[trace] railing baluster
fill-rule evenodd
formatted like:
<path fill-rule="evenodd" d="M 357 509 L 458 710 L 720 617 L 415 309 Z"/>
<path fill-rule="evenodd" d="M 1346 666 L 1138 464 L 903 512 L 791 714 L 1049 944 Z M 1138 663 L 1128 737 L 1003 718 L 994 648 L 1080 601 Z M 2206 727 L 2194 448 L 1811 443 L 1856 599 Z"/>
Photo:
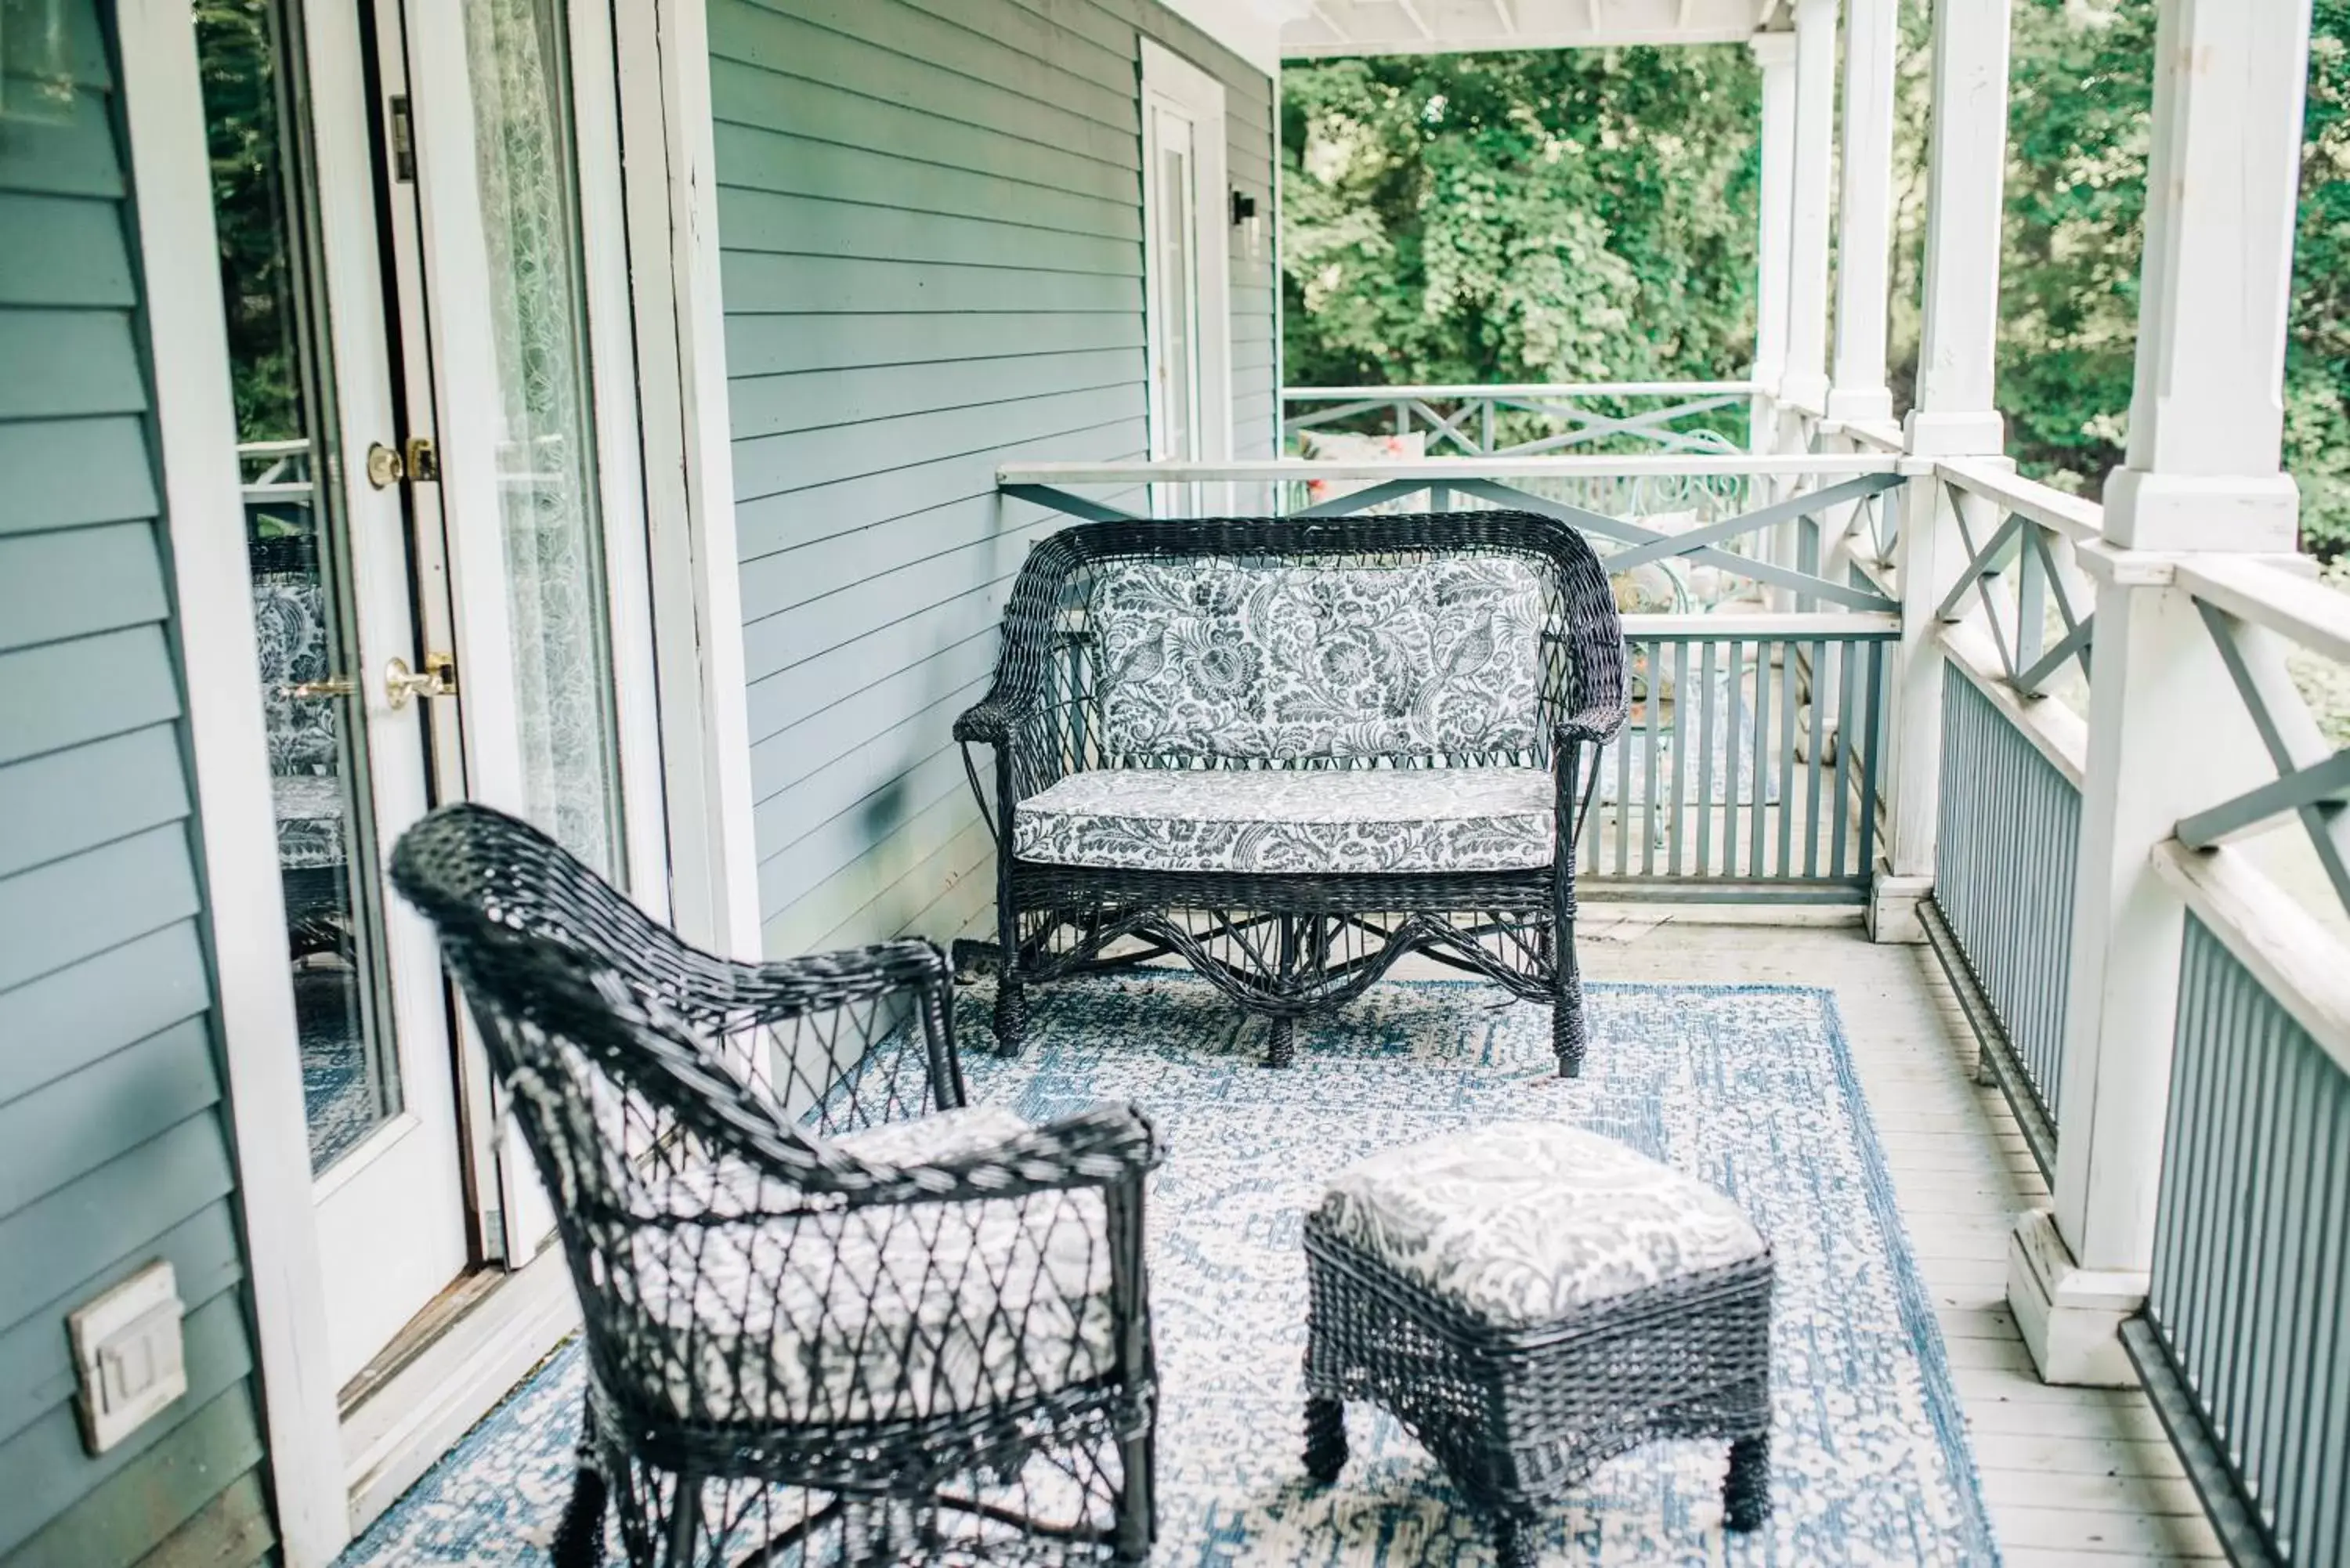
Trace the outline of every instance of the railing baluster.
<path fill-rule="evenodd" d="M 1864 754 L 1861 778 L 1860 868 L 1865 874 L 1873 874 L 1877 859 L 1876 842 L 1877 805 L 1877 772 L 1878 753 L 1885 734 L 1882 695 L 1891 644 L 1881 641 L 1867 646 L 1865 661 L 1868 678 L 1866 705 L 1867 744 Z"/>
<path fill-rule="evenodd" d="M 1660 763 L 1660 735 L 1662 699 L 1662 642 L 1651 641 L 1648 646 L 1646 701 L 1647 742 L 1645 784 L 1647 804 L 1642 834 L 1642 875 L 1655 875 L 1655 849 L 1659 836 L 1658 817 Z"/>
<path fill-rule="evenodd" d="M 1698 807 L 1695 871 L 1698 876 L 1711 875 L 1713 813 L 1711 807 L 1714 752 L 1713 709 L 1716 644 L 1710 639 L 1702 645 L 1700 680 Z"/>
<path fill-rule="evenodd" d="M 1727 680 L 1727 732 L 1723 742 L 1724 802 L 1721 867 L 1723 876 L 1735 877 L 1738 867 L 1738 835 L 1740 815 L 1739 782 L 1741 717 L 1744 708 L 1743 641 L 1734 639 L 1729 642 Z"/>
<path fill-rule="evenodd" d="M 1749 832 L 1749 876 L 1758 881 L 1763 876 L 1770 825 L 1766 808 L 1772 777 L 1768 753 L 1773 650 L 1784 646 L 1775 639 L 1757 638 L 1755 659 L 1755 720 L 1752 742 L 1752 761 Z"/>
<path fill-rule="evenodd" d="M 1780 692 L 1782 702 L 1782 732 L 1780 742 L 1780 788 L 1777 859 L 1777 875 L 1783 879 L 1791 876 L 1793 862 L 1793 841 L 1794 787 L 1794 744 L 1798 707 L 1796 644 L 1791 639 L 1780 644 Z"/>
<path fill-rule="evenodd" d="M 1845 876 L 1851 779 L 1851 760 L 1855 732 L 1852 722 L 1852 674 L 1850 656 L 1854 646 L 1848 642 L 1835 645 L 1835 687 L 1837 705 L 1836 753 L 1830 844 L 1830 877 L 1840 881 Z"/>
<path fill-rule="evenodd" d="M 1675 672 L 1673 682 L 1673 722 L 1671 734 L 1671 805 L 1669 822 L 1669 873 L 1678 877 L 1681 873 L 1687 753 L 1689 724 L 1686 704 L 1688 696 L 1689 649 L 1686 640 L 1673 641 Z M 1703 708 L 1703 696 L 1700 696 L 1700 710 Z"/>

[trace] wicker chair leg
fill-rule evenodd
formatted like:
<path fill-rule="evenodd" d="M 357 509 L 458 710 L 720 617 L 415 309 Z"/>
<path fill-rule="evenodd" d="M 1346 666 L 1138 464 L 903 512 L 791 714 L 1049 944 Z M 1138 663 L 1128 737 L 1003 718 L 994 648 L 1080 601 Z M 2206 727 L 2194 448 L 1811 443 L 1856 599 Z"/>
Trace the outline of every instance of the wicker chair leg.
<path fill-rule="evenodd" d="M 1580 1077 L 1587 1042 L 1586 1027 L 1579 971 L 1575 959 L 1571 927 L 1561 928 L 1557 942 L 1557 993 L 1554 1004 L 1553 1030 L 1555 1053 L 1558 1064 L 1558 1075 L 1566 1078 Z"/>
<path fill-rule="evenodd" d="M 1295 1064 L 1295 1020 L 1285 1017 L 1277 1017 L 1271 1021 L 1271 1030 L 1263 1065 L 1270 1068 L 1287 1068 Z"/>
<path fill-rule="evenodd" d="M 555 1568 L 598 1568 L 603 1557 L 605 1511 L 608 1499 L 608 1485 L 598 1451 L 598 1441 L 592 1403 L 583 1407 L 581 1435 L 577 1449 L 577 1465 L 572 1492 L 559 1523 L 549 1552 Z"/>
<path fill-rule="evenodd" d="M 674 1480 L 668 1534 L 668 1549 L 663 1561 L 667 1568 L 691 1568 L 699 1562 L 702 1531 L 702 1483 L 701 1478 L 691 1473 L 680 1473 Z"/>
<path fill-rule="evenodd" d="M 1502 1568 L 1535 1568 L 1537 1556 L 1528 1521 L 1515 1515 L 1504 1514 L 1495 1520 L 1493 1529 L 1497 1560 Z"/>
<path fill-rule="evenodd" d="M 1148 1427 L 1121 1443 L 1121 1483 L 1117 1512 L 1117 1538 L 1111 1552 L 1111 1562 L 1122 1565 L 1146 1564 L 1156 1538 L 1155 1444 L 1152 1430 Z"/>
<path fill-rule="evenodd" d="M 1305 1408 L 1304 1464 L 1309 1477 L 1318 1484 L 1329 1484 L 1337 1478 L 1348 1457 L 1348 1446 L 1344 1423 L 1343 1404 L 1338 1399 L 1309 1396 Z"/>
<path fill-rule="evenodd" d="M 1729 1530 L 1744 1533 L 1759 1529 L 1770 1513 L 1770 1441 L 1767 1434 L 1733 1439 L 1723 1489 L 1725 1521 Z"/>
<path fill-rule="evenodd" d="M 1001 1057 L 1017 1057 L 1023 1049 L 1027 1018 L 1027 1006 L 1024 986 L 1006 974 L 1000 976 L 994 1007 L 994 1028 L 997 1039 L 996 1053 Z"/>

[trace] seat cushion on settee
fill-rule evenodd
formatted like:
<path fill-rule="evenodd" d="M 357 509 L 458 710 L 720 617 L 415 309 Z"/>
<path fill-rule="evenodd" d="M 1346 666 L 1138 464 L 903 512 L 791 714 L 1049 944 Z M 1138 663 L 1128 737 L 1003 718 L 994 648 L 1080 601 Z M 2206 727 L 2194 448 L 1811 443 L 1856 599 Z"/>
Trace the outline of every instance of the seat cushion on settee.
<path fill-rule="evenodd" d="M 1536 563 L 1514 556 L 1466 554 L 1399 565 L 1253 564 L 1216 557 L 1117 560 L 1100 568 L 1089 595 L 1089 621 L 1099 642 L 1102 742 L 1107 756 L 1121 762 L 1163 759 L 1238 761 L 1457 757 L 1464 753 L 1533 753 L 1546 745 L 1541 702 L 1546 581 Z"/>
<path fill-rule="evenodd" d="M 1534 768 L 1388 768 L 1222 770 L 1157 768 L 1098 770 L 1072 774 L 1016 805 L 1014 831 L 1015 854 L 1023 860 L 1076 866 L 1192 872 L 1297 873 L 1491 872 L 1550 866 L 1556 800 L 1551 774 Z"/>

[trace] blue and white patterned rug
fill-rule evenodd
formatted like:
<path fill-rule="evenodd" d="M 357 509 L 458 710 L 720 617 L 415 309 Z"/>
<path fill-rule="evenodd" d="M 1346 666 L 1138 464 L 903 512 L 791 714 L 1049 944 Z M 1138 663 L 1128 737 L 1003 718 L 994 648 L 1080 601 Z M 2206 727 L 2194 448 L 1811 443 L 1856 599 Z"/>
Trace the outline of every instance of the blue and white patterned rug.
<path fill-rule="evenodd" d="M 959 1010 L 973 1098 L 1008 1104 L 1036 1121 L 1107 1098 L 1137 1100 L 1151 1113 L 1170 1153 L 1151 1190 L 1152 1293 L 1165 1392 L 1159 1453 L 1161 1563 L 1400 1568 L 1490 1563 L 1489 1540 L 1419 1449 L 1389 1419 L 1359 1407 L 1348 1412 L 1355 1458 L 1327 1491 L 1304 1485 L 1299 1462 L 1305 1291 L 1299 1223 L 1327 1176 L 1372 1149 L 1501 1119 L 1554 1118 L 1610 1134 L 1718 1186 L 1742 1204 L 1775 1249 L 1773 1518 L 1757 1536 L 1731 1538 L 1721 1528 L 1721 1444 L 1663 1443 L 1609 1462 L 1549 1519 L 1546 1563 L 1974 1564 L 1998 1562 L 1938 1330 L 1914 1266 L 1830 994 L 1795 988 L 1595 985 L 1589 1000 L 1594 1042 L 1582 1080 L 1554 1077 L 1547 1013 L 1480 984 L 1417 981 L 1379 986 L 1336 1020 L 1301 1025 L 1294 1071 L 1257 1068 L 1263 1032 L 1190 976 L 1142 977 L 1066 985 L 1038 995 L 1027 1054 L 1006 1063 L 986 1054 L 985 992 L 967 992 Z M 582 1367 L 575 1346 L 554 1359 L 369 1530 L 344 1564 L 537 1563 L 567 1493 Z"/>

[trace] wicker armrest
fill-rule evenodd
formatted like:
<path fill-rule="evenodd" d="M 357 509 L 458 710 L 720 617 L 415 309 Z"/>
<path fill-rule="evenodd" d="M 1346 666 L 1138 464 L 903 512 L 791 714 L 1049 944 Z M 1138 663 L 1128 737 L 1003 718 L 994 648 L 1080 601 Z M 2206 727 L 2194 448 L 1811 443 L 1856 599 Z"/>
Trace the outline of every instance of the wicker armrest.
<path fill-rule="evenodd" d="M 1626 720 L 1626 709 L 1620 702 L 1606 706 L 1587 709 L 1557 722 L 1553 730 L 1554 746 L 1562 753 L 1569 743 L 1604 743 L 1612 739 L 1621 731 Z"/>
<path fill-rule="evenodd" d="M 945 953 L 937 944 L 923 939 L 902 939 L 862 947 L 754 964 L 730 963 L 723 995 L 697 998 L 722 1007 L 743 1026 L 784 1023 L 803 1015 L 903 991 L 931 992 L 943 1004 L 950 992 L 952 970 Z"/>
<path fill-rule="evenodd" d="M 962 713 L 953 723 L 951 734 L 958 742 L 1003 745 L 1020 724 L 1035 715 L 1035 701 L 1022 702 L 992 694 Z"/>
<path fill-rule="evenodd" d="M 930 1201 L 975 1201 L 1014 1198 L 1038 1192 L 1116 1186 L 1138 1180 L 1161 1161 L 1154 1128 L 1140 1110 L 1130 1104 L 1105 1104 L 1022 1132 L 1015 1137 L 931 1163 L 871 1164 L 837 1145 L 824 1172 L 798 1168 L 775 1172 L 804 1189 L 831 1192 L 842 1205 L 858 1208 Z"/>

